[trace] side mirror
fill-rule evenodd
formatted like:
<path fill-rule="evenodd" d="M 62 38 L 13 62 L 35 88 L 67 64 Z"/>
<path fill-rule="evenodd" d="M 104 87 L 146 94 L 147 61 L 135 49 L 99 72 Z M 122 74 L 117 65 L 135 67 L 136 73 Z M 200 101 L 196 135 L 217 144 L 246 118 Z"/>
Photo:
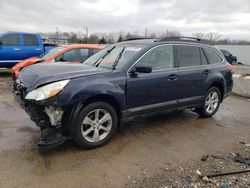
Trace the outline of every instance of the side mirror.
<path fill-rule="evenodd" d="M 0 45 L 4 44 L 3 43 L 2 39 L 0 39 Z"/>
<path fill-rule="evenodd" d="M 135 72 L 142 73 L 151 73 L 152 71 L 152 66 L 151 65 L 147 63 L 142 63 L 144 64 L 136 65 L 135 68 Z"/>

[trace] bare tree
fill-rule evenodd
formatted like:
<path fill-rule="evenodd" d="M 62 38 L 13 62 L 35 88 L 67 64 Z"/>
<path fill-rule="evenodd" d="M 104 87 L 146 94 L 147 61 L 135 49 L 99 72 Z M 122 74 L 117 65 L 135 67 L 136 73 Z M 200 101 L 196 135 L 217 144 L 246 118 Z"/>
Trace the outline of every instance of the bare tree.
<path fill-rule="evenodd" d="M 183 35 L 178 31 L 174 30 L 170 31 L 172 30 L 166 30 L 165 38 L 166 37 L 180 37 Z"/>
<path fill-rule="evenodd" d="M 206 39 L 206 35 L 204 33 L 198 32 L 197 33 L 193 33 L 192 35 L 194 38 L 205 39 Z"/>
<path fill-rule="evenodd" d="M 88 39 L 88 43 L 93 44 L 97 44 L 98 43 L 98 39 L 99 39 L 97 35 L 95 34 L 91 34 Z"/>
<path fill-rule="evenodd" d="M 207 40 L 212 41 L 210 42 L 216 43 L 222 35 L 216 32 L 208 32 L 210 33 L 206 33 L 206 35 L 205 35 Z"/>

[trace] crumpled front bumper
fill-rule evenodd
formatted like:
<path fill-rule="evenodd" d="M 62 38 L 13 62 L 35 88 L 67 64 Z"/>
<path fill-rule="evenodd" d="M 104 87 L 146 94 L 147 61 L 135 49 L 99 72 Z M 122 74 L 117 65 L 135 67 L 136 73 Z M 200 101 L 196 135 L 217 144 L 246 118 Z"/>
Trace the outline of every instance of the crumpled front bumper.
<path fill-rule="evenodd" d="M 13 91 L 14 97 L 18 104 L 24 109 L 26 113 L 30 116 L 31 120 L 35 122 L 37 126 L 41 128 L 41 130 L 46 129 L 51 127 L 49 119 L 45 112 L 44 112 L 42 107 L 35 105 L 31 103 L 24 99 L 22 95 L 17 91 Z"/>
<path fill-rule="evenodd" d="M 38 149 L 41 150 L 53 148 L 63 143 L 69 138 L 65 133 L 64 127 L 62 124 L 62 120 L 63 110 L 58 110 L 58 108 L 53 108 L 55 107 L 43 105 L 43 106 L 36 104 L 36 102 L 32 102 L 25 99 L 26 93 L 27 95 L 25 87 L 20 84 L 15 82 L 13 86 L 13 93 L 14 97 L 17 102 L 25 111 L 36 124 L 41 130 L 41 138 L 39 143 L 38 144 Z M 52 113 L 54 109 L 55 113 Z M 62 113 L 58 113 L 58 111 L 60 112 Z M 58 114 L 60 115 L 58 118 Z M 53 118 L 56 117 L 56 121 L 55 118 Z"/>

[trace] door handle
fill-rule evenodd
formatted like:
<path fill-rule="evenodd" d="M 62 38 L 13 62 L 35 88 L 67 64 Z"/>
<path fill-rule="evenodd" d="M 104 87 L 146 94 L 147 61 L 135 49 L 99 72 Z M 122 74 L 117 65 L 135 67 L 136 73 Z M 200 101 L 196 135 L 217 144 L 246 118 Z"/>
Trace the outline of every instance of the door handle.
<path fill-rule="evenodd" d="M 16 51 L 20 51 L 22 49 L 18 48 L 15 48 L 12 50 Z"/>
<path fill-rule="evenodd" d="M 207 75 L 211 73 L 211 70 L 205 70 L 203 73 L 203 75 Z"/>
<path fill-rule="evenodd" d="M 167 76 L 167 79 L 171 81 L 179 79 L 177 78 L 179 77 L 175 74 L 170 74 L 172 75 Z"/>
<path fill-rule="evenodd" d="M 41 51 L 43 49 L 38 48 L 34 49 L 37 51 Z"/>

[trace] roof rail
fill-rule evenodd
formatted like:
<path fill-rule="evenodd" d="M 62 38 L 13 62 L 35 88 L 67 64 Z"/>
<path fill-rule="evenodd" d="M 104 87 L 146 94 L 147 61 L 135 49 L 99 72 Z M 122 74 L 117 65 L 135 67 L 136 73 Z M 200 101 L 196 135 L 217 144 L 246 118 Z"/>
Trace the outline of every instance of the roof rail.
<path fill-rule="evenodd" d="M 165 38 L 161 38 L 154 41 L 156 42 L 171 41 L 176 41 L 191 42 L 200 43 L 204 44 L 213 45 L 213 43 L 211 41 L 203 39 L 190 37 L 163 37 Z"/>
<path fill-rule="evenodd" d="M 125 41 L 138 40 L 152 39 L 156 39 L 155 38 L 151 38 L 141 37 L 136 37 L 134 38 L 129 38 L 122 41 L 122 42 Z"/>

